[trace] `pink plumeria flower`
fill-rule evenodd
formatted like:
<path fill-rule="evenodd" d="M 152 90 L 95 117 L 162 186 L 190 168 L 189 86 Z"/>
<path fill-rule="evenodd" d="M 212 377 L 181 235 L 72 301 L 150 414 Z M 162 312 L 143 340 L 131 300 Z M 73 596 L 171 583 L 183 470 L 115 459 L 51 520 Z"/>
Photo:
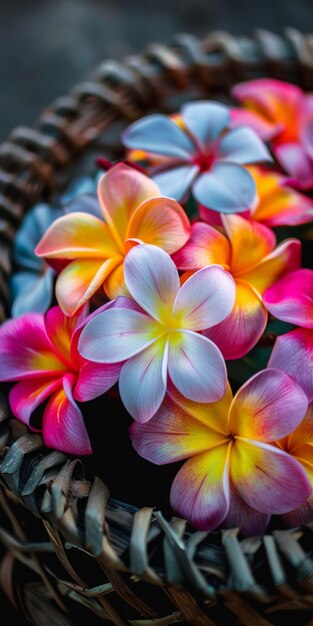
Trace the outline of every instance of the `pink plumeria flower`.
<path fill-rule="evenodd" d="M 313 487 L 313 330 L 312 326 L 308 328 L 300 328 L 277 338 L 267 367 L 276 367 L 294 378 L 306 394 L 309 404 L 308 409 L 304 418 L 297 428 L 289 436 L 279 440 L 276 445 L 294 457 L 303 467 L 307 473 L 312 487 Z M 313 522 L 313 495 L 311 494 L 305 502 L 284 516 L 285 522 L 292 527 Z"/>
<path fill-rule="evenodd" d="M 313 199 L 306 195 L 297 191 L 291 187 L 287 178 L 275 171 L 269 171 L 264 168 L 255 166 L 247 168 L 256 182 L 257 194 L 257 200 L 252 208 L 245 213 L 241 215 L 248 219 L 259 222 L 270 227 L 275 227 L 287 225 L 292 226 L 308 223 L 313 221 Z M 215 226 L 222 226 L 222 221 L 219 213 L 200 205 L 199 210 L 201 218 L 208 223 Z"/>
<path fill-rule="evenodd" d="M 120 374 L 119 388 L 122 401 L 131 415 L 140 422 L 146 422 L 156 413 L 165 395 L 169 376 L 177 389 L 187 397 L 200 402 L 220 400 L 225 390 L 226 380 L 226 369 L 224 359 L 215 344 L 197 332 L 214 325 L 225 318 L 233 308 L 236 287 L 232 278 L 221 266 L 206 267 L 195 274 L 181 288 L 178 272 L 170 256 L 157 246 L 142 244 L 132 249 L 125 258 L 124 276 L 127 287 L 133 299 L 116 300 L 114 308 L 98 314 L 87 324 L 80 337 L 79 350 L 84 357 L 94 362 L 110 364 L 125 360 Z"/>
<path fill-rule="evenodd" d="M 128 149 L 144 150 L 148 158 L 152 155 L 162 156 L 162 163 L 152 172 L 153 178 L 163 193 L 178 200 L 184 200 L 191 189 L 196 201 L 213 210 L 224 213 L 242 212 L 248 209 L 254 204 L 256 193 L 254 180 L 242 165 L 270 161 L 272 160 L 267 148 L 254 131 L 245 126 L 229 130 L 231 120 L 228 108 L 216 102 L 199 101 L 182 105 L 180 124 L 161 114 L 150 115 L 134 123 L 123 132 L 123 142 Z"/>
<path fill-rule="evenodd" d="M 247 535 L 262 535 L 268 523 L 270 515 L 286 513 L 303 502 L 311 494 L 311 487 L 305 471 L 299 462 L 270 442 L 286 436 L 299 425 L 307 408 L 307 400 L 303 391 L 291 377 L 274 369 L 259 372 L 244 384 L 233 399 L 229 385 L 224 396 L 218 403 L 201 404 L 187 400 L 171 386 L 163 404 L 157 414 L 146 424 L 134 423 L 129 430 L 134 448 L 144 458 L 159 465 L 188 459 L 179 471 L 173 482 L 170 498 L 173 509 L 200 530 L 211 531 L 221 524 L 238 526 Z"/>
<path fill-rule="evenodd" d="M 10 405 L 14 416 L 34 430 L 30 422 L 31 417 L 36 408 L 44 402 L 48 401 L 44 409 L 42 423 L 43 440 L 47 446 L 72 454 L 84 455 L 91 453 L 91 445 L 81 411 L 76 401 L 82 402 L 97 398 L 118 381 L 121 364 L 107 366 L 89 362 L 78 354 L 77 343 L 86 319 L 86 308 L 81 309 L 74 318 L 66 318 L 57 305 L 49 310 L 46 315 L 35 313 L 28 313 L 16 319 L 7 321 L 0 329 L 0 381 L 18 381 L 11 390 L 9 396 Z"/>
<path fill-rule="evenodd" d="M 82 210 L 73 211 L 53 222 L 36 247 L 36 254 L 50 262 L 65 261 L 65 266 L 61 269 L 56 282 L 56 296 L 59 304 L 65 314 L 71 316 L 95 294 L 101 287 L 110 299 L 127 294 L 124 281 L 123 268 L 125 255 L 131 247 L 143 242 L 161 246 L 170 254 L 179 249 L 188 239 L 190 232 L 190 226 L 188 218 L 182 207 L 175 201 L 169 198 L 162 197 L 156 184 L 146 176 L 123 163 L 114 164 L 100 179 L 98 185 L 99 216 Z M 95 208 L 90 201 L 90 209 Z"/>
<path fill-rule="evenodd" d="M 244 109 L 233 109 L 231 115 L 234 124 L 245 124 L 257 132 L 262 139 L 271 142 L 275 156 L 283 167 L 300 187 L 307 188 L 312 188 L 313 184 L 313 94 L 306 94 L 297 86 L 281 81 L 273 79 L 258 79 L 239 84 L 234 87 L 232 94 L 244 107 Z"/>
<path fill-rule="evenodd" d="M 263 334 L 268 318 L 268 314 L 264 301 L 263 294 L 270 285 L 275 292 L 275 284 L 279 278 L 300 267 L 301 261 L 301 242 L 294 239 L 289 239 L 276 246 L 276 239 L 273 231 L 261 224 L 247 220 L 238 215 L 222 215 L 221 219 L 225 230 L 225 235 L 211 226 L 202 222 L 195 222 L 192 226 L 190 239 L 182 249 L 173 255 L 173 259 L 179 269 L 185 270 L 187 276 L 199 269 L 210 264 L 219 264 L 232 274 L 236 285 L 236 299 L 234 308 L 230 315 L 223 321 L 205 331 L 205 335 L 217 344 L 226 359 L 238 359 L 251 350 Z"/>

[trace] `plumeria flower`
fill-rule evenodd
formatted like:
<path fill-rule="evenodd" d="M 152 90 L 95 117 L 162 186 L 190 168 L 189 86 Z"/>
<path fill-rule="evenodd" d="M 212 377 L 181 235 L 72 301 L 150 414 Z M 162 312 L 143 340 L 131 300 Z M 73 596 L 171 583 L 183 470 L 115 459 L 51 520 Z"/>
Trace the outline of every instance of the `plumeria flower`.
<path fill-rule="evenodd" d="M 120 163 L 114 166 L 101 177 L 98 186 L 98 196 L 103 218 L 83 212 L 72 212 L 53 223 L 36 248 L 37 255 L 51 261 L 56 259 L 67 260 L 67 265 L 59 274 L 56 284 L 56 296 L 59 304 L 66 315 L 73 315 L 102 286 L 110 299 L 126 293 L 123 271 L 124 259 L 129 249 L 140 242 L 150 243 L 161 246 L 170 254 L 179 249 L 187 241 L 190 231 L 189 221 L 183 209 L 176 201 L 160 196 L 160 191 L 154 182 L 133 168 Z"/>
<path fill-rule="evenodd" d="M 123 142 L 127 148 L 143 150 L 149 155 L 163 156 L 163 162 L 152 172 L 153 178 L 163 193 L 179 200 L 184 200 L 191 189 L 197 201 L 210 209 L 224 213 L 242 212 L 248 209 L 254 204 L 256 192 L 254 180 L 242 165 L 267 161 L 271 161 L 271 157 L 265 145 L 249 127 L 242 127 L 229 130 L 230 116 L 227 106 L 214 102 L 200 101 L 183 105 L 181 112 L 181 121 L 179 125 L 168 117 L 159 114 L 151 115 L 133 123 L 123 134 Z"/>
<path fill-rule="evenodd" d="M 41 238 L 53 221 L 61 215 L 62 211 L 46 204 L 38 204 L 27 214 L 16 234 L 13 249 L 13 259 L 17 269 L 13 274 L 10 281 L 11 303 L 12 301 L 11 312 L 12 317 L 17 317 L 30 311 L 44 313 L 49 307 L 52 300 L 55 275 L 54 270 L 46 264 L 44 260 L 35 255 L 34 250 Z"/>
<path fill-rule="evenodd" d="M 122 401 L 131 415 L 140 422 L 146 422 L 156 413 L 165 395 L 169 376 L 176 388 L 188 398 L 202 402 L 219 400 L 225 391 L 226 379 L 225 362 L 219 350 L 212 341 L 197 332 L 216 324 L 227 316 L 234 306 L 235 286 L 232 277 L 220 266 L 206 267 L 196 273 L 181 287 L 178 272 L 170 256 L 159 247 L 143 244 L 132 248 L 126 257 L 124 265 L 125 282 L 133 299 L 117 299 L 114 307 L 97 315 L 87 324 L 80 337 L 79 350 L 84 357 L 94 362 L 110 364 L 125 360 L 119 379 L 119 388 Z"/>
<path fill-rule="evenodd" d="M 275 369 L 260 372 L 247 381 L 233 397 L 229 385 L 222 400 L 217 403 L 201 404 L 187 400 L 171 386 L 163 404 L 156 415 L 146 424 L 134 423 L 129 430 L 134 448 L 142 457 L 159 465 L 188 459 L 183 465 L 174 479 L 170 496 L 171 504 L 174 510 L 198 529 L 208 531 L 215 529 L 219 524 L 237 526 L 247 535 L 262 535 L 268 523 L 270 515 L 286 513 L 302 503 L 311 494 L 311 487 L 305 471 L 297 460 L 271 443 L 277 439 L 287 436 L 299 425 L 307 408 L 307 399 L 302 390 L 291 377 Z"/>
<path fill-rule="evenodd" d="M 257 79 L 236 85 L 231 94 L 244 106 L 244 110 L 232 109 L 232 119 L 235 124 L 245 124 L 256 131 L 262 139 L 271 141 L 275 156 L 282 166 L 299 185 L 304 188 L 312 188 L 313 184 L 313 94 L 304 94 L 300 88 L 294 85 L 274 79 Z"/>
<path fill-rule="evenodd" d="M 294 378 L 306 394 L 309 404 L 308 409 L 304 418 L 297 428 L 289 436 L 279 440 L 277 444 L 281 449 L 286 451 L 301 463 L 306 472 L 313 488 L 313 329 L 311 324 L 311 328 L 300 328 L 281 336 L 277 338 L 267 367 L 276 367 Z M 302 525 L 313 522 L 313 495 L 310 495 L 305 502 L 284 516 L 285 522 L 291 526 Z"/>
<path fill-rule="evenodd" d="M 230 315 L 223 321 L 205 331 L 205 335 L 217 344 L 226 359 L 235 359 L 241 357 L 251 350 L 260 338 L 267 324 L 268 314 L 262 297 L 266 289 L 270 286 L 275 290 L 275 283 L 279 278 L 300 267 L 301 259 L 301 243 L 294 239 L 288 239 L 275 248 L 276 240 L 273 232 L 262 224 L 249 221 L 238 215 L 223 215 L 222 218 L 225 234 L 203 222 L 195 222 L 192 226 L 190 239 L 182 249 L 173 255 L 173 259 L 179 269 L 185 270 L 188 276 L 193 272 L 212 263 L 221 265 L 232 274 L 236 284 L 236 299 L 234 308 Z"/>
<path fill-rule="evenodd" d="M 35 313 L 28 313 L 16 319 L 7 321 L 0 329 L 0 381 L 18 381 L 11 390 L 9 396 L 10 406 L 15 417 L 35 430 L 30 422 L 31 417 L 36 408 L 44 402 L 47 402 L 43 412 L 42 425 L 43 438 L 46 446 L 74 454 L 91 454 L 91 446 L 81 411 L 76 401 L 83 402 L 98 397 L 118 381 L 121 364 L 107 366 L 89 362 L 78 354 L 77 343 L 82 329 L 86 321 L 86 308 L 81 309 L 75 317 L 69 318 L 65 317 L 60 308 L 57 306 L 50 309 L 46 315 Z"/>
<path fill-rule="evenodd" d="M 288 184 L 288 179 L 277 172 L 267 170 L 260 167 L 248 167 L 249 171 L 252 175 L 256 183 L 257 195 L 257 200 L 254 205 L 247 213 L 242 214 L 245 218 L 262 223 L 269 227 L 288 226 L 293 226 L 306 223 L 313 221 L 313 201 L 310 197 L 298 192 Z M 203 206 L 199 206 L 199 212 L 203 220 L 212 225 L 221 226 L 222 222 L 220 215 L 215 211 L 210 210 Z"/>

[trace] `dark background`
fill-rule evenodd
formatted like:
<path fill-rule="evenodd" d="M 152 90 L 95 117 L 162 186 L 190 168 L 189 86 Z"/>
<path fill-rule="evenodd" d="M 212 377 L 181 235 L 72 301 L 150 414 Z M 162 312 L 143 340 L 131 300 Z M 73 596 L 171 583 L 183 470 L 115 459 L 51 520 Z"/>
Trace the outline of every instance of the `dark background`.
<path fill-rule="evenodd" d="M 281 33 L 286 25 L 313 33 L 313 0 L 0 0 L 0 141 L 3 141 L 13 127 L 20 124 L 32 124 L 44 106 L 58 96 L 66 93 L 73 84 L 82 80 L 104 58 L 120 59 L 129 53 L 141 51 L 149 42 L 159 41 L 169 43 L 176 32 L 189 32 L 202 37 L 211 29 L 224 29 L 236 34 L 247 34 L 256 27 L 267 28 Z"/>
<path fill-rule="evenodd" d="M 127 54 L 141 51 L 148 43 L 159 41 L 169 43 L 176 32 L 189 32 L 201 37 L 213 29 L 227 30 L 234 34 L 247 34 L 257 27 L 269 29 L 281 34 L 286 26 L 313 33 L 313 0 L 0 0 L 0 143 L 16 125 L 32 124 L 44 106 L 58 96 L 68 92 L 69 88 L 86 77 L 100 61 L 106 58 L 122 59 Z M 5 599 L 0 595 L 1 625 L 23 626 L 22 618 L 8 609 Z M 8 612 L 4 618 L 6 608 Z"/>

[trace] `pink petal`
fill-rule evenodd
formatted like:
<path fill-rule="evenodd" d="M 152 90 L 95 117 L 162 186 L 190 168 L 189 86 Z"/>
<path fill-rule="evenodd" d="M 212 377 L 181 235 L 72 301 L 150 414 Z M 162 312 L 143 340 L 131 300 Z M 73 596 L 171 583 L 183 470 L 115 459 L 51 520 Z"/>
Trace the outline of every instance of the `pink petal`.
<path fill-rule="evenodd" d="M 281 131 L 282 127 L 280 124 L 273 123 L 265 118 L 265 117 L 256 111 L 236 108 L 232 108 L 230 111 L 232 126 L 247 126 L 256 132 L 259 137 L 264 141 L 270 141 L 276 135 Z"/>
<path fill-rule="evenodd" d="M 165 251 L 158 247 L 146 244 L 142 244 L 135 247 L 130 250 L 125 259 L 124 272 L 125 280 L 128 290 L 138 304 L 155 319 L 160 321 L 164 312 L 172 309 L 173 304 L 180 287 L 179 275 L 174 263 L 170 257 Z"/>
<path fill-rule="evenodd" d="M 230 464 L 231 477 L 236 489 L 246 504 L 260 512 L 267 514 L 280 514 L 288 512 L 302 503 L 311 494 L 311 486 L 305 471 L 298 461 L 288 454 L 277 448 L 268 444 L 245 439 L 236 440 L 232 448 Z"/>
<path fill-rule="evenodd" d="M 235 395 L 229 413 L 229 425 L 230 431 L 246 438 L 266 442 L 271 442 L 282 438 L 294 431 L 303 419 L 307 410 L 308 402 L 305 394 L 295 380 L 283 372 L 271 368 L 257 373 L 244 384 Z M 285 410 L 288 405 L 288 411 Z"/>
<path fill-rule="evenodd" d="M 263 296 L 263 302 L 271 314 L 278 319 L 297 325 L 309 328 L 313 328 L 313 271 L 308 269 L 300 269 L 289 273 L 268 289 L 266 291 Z"/>
<path fill-rule="evenodd" d="M 275 123 L 280 123 L 288 126 L 288 122 L 293 122 L 298 118 L 303 101 L 304 94 L 299 87 L 279 80 L 266 78 L 262 78 L 244 82 L 236 85 L 232 90 L 232 96 L 248 107 L 259 112 L 265 116 L 265 118 Z"/>
<path fill-rule="evenodd" d="M 296 379 L 296 380 L 305 392 L 309 401 L 313 400 L 313 330 L 300 328 L 277 338 L 267 367 L 280 369 Z"/>
<path fill-rule="evenodd" d="M 192 224 L 190 237 L 187 243 L 178 251 L 172 257 L 177 267 L 183 270 L 196 270 L 214 264 L 219 264 L 223 266 L 230 266 L 231 250 L 230 245 L 226 237 L 216 229 L 202 222 L 196 222 Z M 213 214 L 218 216 L 218 213 L 212 212 Z"/>
<path fill-rule="evenodd" d="M 128 308 L 117 308 L 113 307 L 105 310 L 92 318 L 86 325 L 81 334 L 78 345 L 78 349 L 81 355 L 88 360 L 100 363 L 117 363 L 125 360 L 135 355 L 151 345 L 157 338 L 164 334 L 163 328 L 156 322 L 145 314 L 139 312 Z"/>
<path fill-rule="evenodd" d="M 137 170 L 122 163 L 118 163 L 108 170 L 109 171 L 100 178 L 98 185 L 98 196 L 102 212 L 110 230 L 111 234 L 123 253 L 127 230 L 130 219 L 139 205 L 146 200 L 160 195 L 160 191 L 154 182 L 149 178 Z"/>
<path fill-rule="evenodd" d="M 83 402 L 91 400 L 100 396 L 117 383 L 122 365 L 121 363 L 109 364 L 99 364 L 86 361 L 81 365 L 78 376 L 73 395 L 76 400 Z"/>
<path fill-rule="evenodd" d="M 227 458 L 228 445 L 221 445 L 186 461 L 174 480 L 171 491 L 171 505 L 178 514 L 189 521 L 193 526 L 200 530 L 207 531 L 213 530 L 222 523 L 229 509 L 229 474 Z"/>
<path fill-rule="evenodd" d="M 236 281 L 236 299 L 234 307 L 231 313 L 225 320 L 215 326 L 204 331 L 205 336 L 212 340 L 218 346 L 226 360 L 240 358 L 249 352 L 256 344 L 264 332 L 268 317 L 266 310 L 259 297 L 251 286 L 243 281 Z"/>
<path fill-rule="evenodd" d="M 148 422 L 158 410 L 165 396 L 167 383 L 167 370 L 168 346 L 165 337 L 155 342 L 140 353 L 127 361 L 123 366 L 120 374 L 119 387 L 121 398 L 126 408 L 135 420 L 141 423 Z"/>
<path fill-rule="evenodd" d="M 48 403 L 43 416 L 43 438 L 46 446 L 55 449 L 74 455 L 82 455 L 91 454 L 92 450 L 88 434 L 84 422 L 82 414 L 72 395 L 72 390 L 76 378 L 72 375 L 66 375 L 63 379 L 63 388 L 55 393 Z"/>
<path fill-rule="evenodd" d="M 207 424 L 194 419 L 175 404 L 171 398 L 167 395 L 159 410 L 147 424 L 133 423 L 129 431 L 133 446 L 138 454 L 144 458 L 156 464 L 161 465 L 182 460 L 206 451 L 226 441 L 225 435 L 210 429 Z"/>
<path fill-rule="evenodd" d="M 179 158 L 189 160 L 196 151 L 193 143 L 186 133 L 175 123 L 164 115 L 154 114 L 143 118 L 132 124 L 123 132 L 122 137 L 123 142 L 126 148 L 143 150 L 149 153 L 164 155 L 170 157 Z"/>
<path fill-rule="evenodd" d="M 230 501 L 229 510 L 227 515 L 223 522 L 224 526 L 239 528 L 244 535 L 250 537 L 263 537 L 270 520 L 270 515 L 259 512 L 247 505 L 245 501 L 240 496 L 233 485 L 231 483 L 230 490 Z"/>
<path fill-rule="evenodd" d="M 235 282 L 231 275 L 219 265 L 212 265 L 209 267 L 205 267 L 199 270 L 188 279 L 182 286 L 176 297 L 173 308 L 173 316 L 177 315 L 182 321 L 184 328 L 192 330 L 199 330 L 206 329 L 220 322 L 227 317 L 232 310 L 235 302 L 236 288 Z"/>
<path fill-rule="evenodd" d="M 304 503 L 295 509 L 285 514 L 283 517 L 285 524 L 290 527 L 304 526 L 313 522 L 313 494 L 310 495 Z"/>
<path fill-rule="evenodd" d="M 260 296 L 272 285 L 285 275 L 297 269 L 301 266 L 301 241 L 294 239 L 287 239 L 278 245 L 272 252 L 262 259 L 260 263 L 253 268 L 241 274 L 241 280 L 250 284 Z"/>
<path fill-rule="evenodd" d="M 37 407 L 43 402 L 62 385 L 62 379 L 60 378 L 44 381 L 42 379 L 32 380 L 25 380 L 14 385 L 9 394 L 9 400 L 13 415 L 18 419 L 29 426 L 29 422 L 32 414 Z"/>
<path fill-rule="evenodd" d="M 65 365 L 59 360 L 47 335 L 44 322 L 44 315 L 35 313 L 28 313 L 16 319 L 7 321 L 0 329 L 0 380 L 5 381 L 11 381 L 43 377 L 48 377 L 62 375 L 66 369 Z"/>
<path fill-rule="evenodd" d="M 219 350 L 215 344 L 205 337 L 192 331 L 183 330 L 170 339 L 169 358 L 168 368 L 170 377 L 173 383 L 182 394 L 191 400 L 199 402 L 215 402 L 221 399 L 225 392 L 226 386 L 226 368 L 224 360 Z"/>
<path fill-rule="evenodd" d="M 274 152 L 276 157 L 282 166 L 294 180 L 300 188 L 309 189 L 313 186 L 313 161 L 309 156 L 304 148 L 300 143 L 292 142 L 285 144 L 276 146 Z"/>

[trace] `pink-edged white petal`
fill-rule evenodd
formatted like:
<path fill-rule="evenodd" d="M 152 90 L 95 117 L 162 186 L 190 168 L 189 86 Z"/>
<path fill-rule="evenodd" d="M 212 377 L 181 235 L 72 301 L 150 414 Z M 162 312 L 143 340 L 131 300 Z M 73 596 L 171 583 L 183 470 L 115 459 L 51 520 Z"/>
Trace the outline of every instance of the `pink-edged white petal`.
<path fill-rule="evenodd" d="M 228 455 L 228 445 L 222 445 L 186 461 L 175 477 L 171 490 L 170 498 L 172 508 L 181 516 L 189 521 L 195 528 L 205 531 L 213 530 L 222 523 L 229 509 L 229 480 Z"/>
<path fill-rule="evenodd" d="M 144 458 L 158 465 L 170 463 L 186 459 L 204 452 L 228 441 L 226 436 L 209 428 L 209 422 L 205 423 L 193 418 L 174 402 L 167 394 L 156 414 L 145 424 L 134 422 L 130 428 L 130 436 L 133 446 L 138 454 Z"/>
<path fill-rule="evenodd" d="M 154 114 L 146 117 L 132 124 L 123 132 L 122 137 L 123 142 L 126 148 L 143 150 L 149 153 L 158 154 L 181 159 L 190 160 L 195 153 L 196 149 L 194 144 L 185 132 L 175 123 L 164 115 Z"/>
<path fill-rule="evenodd" d="M 211 265 L 211 266 L 200 269 L 187 280 L 182 286 L 176 297 L 173 308 L 173 315 L 179 317 L 184 328 L 196 331 L 206 329 L 219 323 L 229 315 L 233 308 L 235 302 L 236 288 L 235 282 L 231 275 L 219 265 Z"/>
<path fill-rule="evenodd" d="M 220 103 L 209 101 L 198 101 L 184 104 L 181 109 L 182 120 L 189 131 L 196 140 L 202 150 L 206 151 L 217 139 L 223 130 L 230 125 L 230 116 L 228 108 Z"/>
<path fill-rule="evenodd" d="M 183 330 L 172 334 L 174 335 L 170 337 L 169 357 L 168 366 L 170 378 L 177 389 L 187 398 L 199 402 L 215 402 L 221 399 L 225 392 L 226 386 L 226 368 L 224 360 L 220 351 L 215 344 L 205 337 L 192 331 L 187 330 Z"/>
<path fill-rule="evenodd" d="M 308 269 L 300 269 L 293 272 L 289 272 L 288 274 L 266 290 L 263 296 L 263 301 L 266 307 L 273 316 L 279 319 L 296 325 L 313 329 L 313 271 Z"/>
<path fill-rule="evenodd" d="M 309 401 L 313 400 L 313 331 L 309 329 L 300 328 L 277 338 L 269 360 L 268 367 L 280 369 L 296 379 L 296 380 L 305 392 Z"/>
<path fill-rule="evenodd" d="M 55 449 L 74 455 L 84 455 L 91 454 L 92 450 L 89 438 L 81 411 L 73 398 L 72 389 L 75 382 L 75 377 L 70 374 L 63 377 L 63 388 L 55 393 L 49 401 L 45 409 L 43 417 L 43 438 L 46 446 Z"/>
<path fill-rule="evenodd" d="M 9 397 L 10 406 L 13 414 L 15 417 L 27 425 L 30 426 L 29 422 L 32 414 L 39 405 L 43 402 L 62 385 L 62 378 L 44 381 L 42 379 L 32 380 L 24 380 L 19 382 L 10 390 Z"/>
<path fill-rule="evenodd" d="M 241 164 L 248 164 L 262 162 L 271 162 L 272 158 L 268 149 L 265 144 L 251 128 L 250 128 L 244 126 L 233 129 L 223 137 L 218 147 L 217 154 L 218 159 L 230 161 Z"/>
<path fill-rule="evenodd" d="M 155 342 L 139 354 L 128 360 L 123 366 L 120 374 L 119 383 L 119 389 L 122 401 L 128 411 L 135 420 L 141 423 L 148 422 L 158 410 L 164 398 L 166 391 L 167 381 L 168 344 L 165 337 Z"/>
<path fill-rule="evenodd" d="M 199 166 L 191 164 L 187 165 L 178 164 L 174 166 L 174 164 L 167 169 L 162 169 L 153 173 L 152 172 L 153 179 L 163 195 L 173 198 L 179 201 L 183 201 L 189 193 L 192 185 L 199 173 Z"/>
<path fill-rule="evenodd" d="M 102 395 L 114 385 L 117 383 L 122 365 L 121 363 L 108 364 L 99 364 L 86 361 L 80 367 L 77 381 L 74 390 L 73 395 L 76 400 L 82 402 L 89 401 Z"/>
<path fill-rule="evenodd" d="M 48 377 L 62 375 L 66 368 L 55 353 L 52 344 L 47 336 L 43 314 L 30 313 L 22 316 L 16 319 L 5 322 L 0 329 L 0 380 L 5 381 L 13 381 L 26 379 Z"/>
<path fill-rule="evenodd" d="M 232 448 L 230 464 L 230 469 L 232 481 L 243 500 L 251 507 L 265 514 L 280 514 L 288 512 L 303 503 L 311 492 L 311 486 L 307 475 L 301 464 L 290 455 L 274 446 L 261 442 L 242 438 L 236 440 Z"/>
<path fill-rule="evenodd" d="M 264 534 L 271 518 L 270 515 L 259 512 L 247 505 L 245 501 L 240 496 L 232 483 L 230 489 L 230 501 L 229 510 L 227 515 L 223 522 L 224 526 L 239 528 L 244 535 L 248 537 L 262 537 Z"/>
<path fill-rule="evenodd" d="M 155 319 L 161 321 L 163 314 L 171 310 L 180 287 L 179 275 L 174 263 L 168 254 L 163 250 L 156 246 L 146 244 L 142 244 L 135 247 L 130 250 L 125 259 L 124 270 L 125 282 L 130 293 L 138 304 Z"/>
<path fill-rule="evenodd" d="M 78 344 L 78 352 L 86 359 L 98 363 L 117 363 L 125 360 L 140 352 L 149 346 L 159 337 L 164 333 L 162 327 L 152 319 L 146 315 L 130 309 L 114 307 L 101 312 L 88 322 L 82 332 Z"/>
<path fill-rule="evenodd" d="M 232 163 L 219 161 L 214 163 L 210 171 L 200 175 L 193 186 L 193 194 L 198 202 L 208 208 L 223 213 L 236 213 L 243 212 L 249 209 L 254 205 L 256 196 L 256 184 L 249 172 L 237 163 Z"/>
<path fill-rule="evenodd" d="M 246 438 L 266 442 L 276 441 L 288 435 L 297 428 L 303 419 L 308 407 L 308 402 L 304 392 L 294 379 L 279 370 L 270 368 L 259 372 L 252 377 L 239 389 L 234 398 L 229 413 L 229 425 L 230 431 Z"/>

